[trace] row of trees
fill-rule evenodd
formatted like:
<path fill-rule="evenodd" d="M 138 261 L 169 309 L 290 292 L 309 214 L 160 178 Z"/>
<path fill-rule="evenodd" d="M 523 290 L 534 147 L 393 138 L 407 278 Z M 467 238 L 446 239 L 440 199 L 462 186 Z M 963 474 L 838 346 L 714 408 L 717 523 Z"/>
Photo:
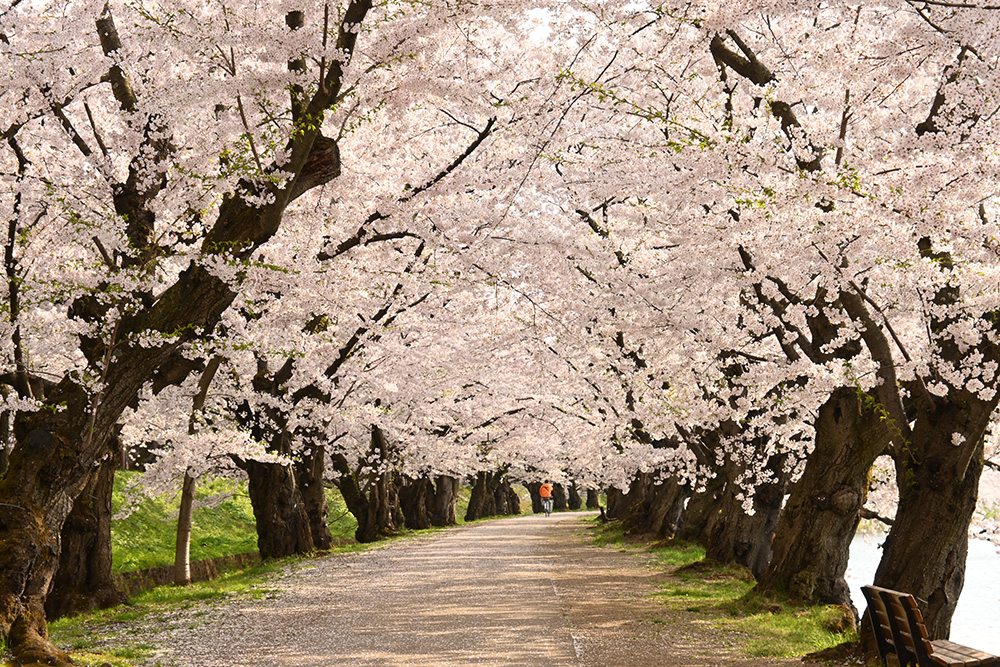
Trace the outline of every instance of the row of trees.
<path fill-rule="evenodd" d="M 636 529 L 703 540 L 712 558 L 745 563 L 768 589 L 823 602 L 848 602 L 843 576 L 849 540 L 865 513 L 893 518 L 876 583 L 928 599 L 927 619 L 936 637 L 945 636 L 963 583 L 966 537 L 978 506 L 990 424 L 997 402 L 998 271 L 996 9 L 905 0 L 850 6 L 808 2 L 627 4 L 320 1 L 277 6 L 104 3 L 16 0 L 0 14 L 0 53 L 10 78 L 0 93 L 0 203 L 6 224 L 0 470 L 0 629 L 22 660 L 67 661 L 46 638 L 44 603 L 57 575 L 106 559 L 93 535 L 123 450 L 157 449 L 145 482 L 155 489 L 176 483 L 189 500 L 198 477 L 212 471 L 237 471 L 248 479 L 264 556 L 326 546 L 324 486 L 336 484 L 369 540 L 396 523 L 396 494 L 408 522 L 432 521 L 460 478 L 475 479 L 476 507 L 510 502 L 502 484 L 552 478 L 608 493 L 608 510 Z M 870 490 L 873 465 L 888 460 L 899 506 L 876 506 Z"/>

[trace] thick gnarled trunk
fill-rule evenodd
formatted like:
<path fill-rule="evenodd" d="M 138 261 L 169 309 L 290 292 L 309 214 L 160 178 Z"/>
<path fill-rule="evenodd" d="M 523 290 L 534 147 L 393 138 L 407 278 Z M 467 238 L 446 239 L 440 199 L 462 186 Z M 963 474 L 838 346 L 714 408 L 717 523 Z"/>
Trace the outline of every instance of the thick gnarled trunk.
<path fill-rule="evenodd" d="M 471 492 L 469 505 L 465 517 L 465 521 L 472 521 L 495 516 L 508 516 L 520 513 L 520 501 L 517 495 L 506 478 L 506 471 L 478 472 Z"/>
<path fill-rule="evenodd" d="M 725 482 L 720 474 L 708 480 L 704 488 L 693 493 L 690 497 L 675 536 L 682 541 L 706 545 L 715 523 L 720 514 L 720 505 Z"/>
<path fill-rule="evenodd" d="M 575 511 L 581 509 L 583 505 L 583 499 L 575 482 L 568 487 L 567 498 L 567 503 L 568 509 Z"/>
<path fill-rule="evenodd" d="M 438 527 L 457 525 L 457 509 L 458 493 L 460 486 L 460 480 L 454 477 L 442 475 L 436 478 L 433 491 L 432 508 L 430 515 L 431 525 Z"/>
<path fill-rule="evenodd" d="M 844 576 L 848 563 L 850 544 L 860 520 L 860 511 L 867 495 L 870 470 L 875 460 L 888 446 L 889 434 L 885 423 L 855 388 L 846 387 L 835 390 L 819 410 L 815 423 L 815 446 L 807 461 L 801 477 L 791 490 L 774 538 L 772 561 L 757 587 L 760 592 L 780 591 L 809 602 L 852 606 L 849 589 Z"/>
<path fill-rule="evenodd" d="M 896 461 L 899 501 L 893 525 L 883 546 L 883 555 L 875 575 L 874 585 L 905 591 L 926 602 L 920 606 L 931 638 L 944 639 L 950 635 L 951 620 L 964 584 L 969 527 L 978 496 L 979 480 L 983 467 L 983 436 L 989 419 L 996 407 L 997 400 L 985 401 L 966 395 L 939 404 L 934 410 L 919 413 L 914 424 L 911 447 L 900 454 Z M 963 448 L 955 444 L 959 438 L 967 445 L 967 457 L 960 456 Z"/>
<path fill-rule="evenodd" d="M 688 486 L 683 484 L 675 476 L 660 481 L 654 473 L 637 473 L 625 498 L 628 503 L 628 509 L 622 518 L 623 526 L 627 532 L 638 534 L 650 534 L 661 538 L 672 537 L 678 528 L 677 523 L 688 495 Z"/>
<path fill-rule="evenodd" d="M 248 477 L 248 490 L 257 526 L 258 543 L 261 559 L 280 558 L 295 554 L 306 553 L 313 549 L 313 538 L 310 525 L 310 520 L 291 466 L 250 460 L 244 464 Z"/>
<path fill-rule="evenodd" d="M 766 468 L 774 475 L 772 480 L 757 485 L 753 491 L 753 514 L 748 514 L 743 505 L 743 496 L 747 492 L 741 479 L 744 469 L 743 463 L 730 461 L 723 467 L 727 472 L 726 487 L 722 493 L 718 516 L 709 533 L 705 559 L 726 563 L 735 563 L 746 566 L 758 580 L 765 572 L 771 557 L 771 542 L 779 520 L 787 476 L 783 470 L 785 457 L 781 455 L 772 455 Z"/>
<path fill-rule="evenodd" d="M 433 504 L 434 498 L 434 485 L 428 477 L 421 477 L 414 479 L 405 477 L 398 489 L 400 506 L 404 519 L 404 525 L 411 530 L 418 530 L 430 528 L 432 524 L 430 508 Z"/>
<path fill-rule="evenodd" d="M 332 545 L 332 536 L 329 529 L 325 482 L 326 450 L 322 445 L 312 444 L 300 457 L 294 468 L 295 475 L 309 521 L 313 548 L 319 550 L 329 550 Z"/>
<path fill-rule="evenodd" d="M 77 498 L 61 532 L 61 550 L 58 569 L 52 581 L 45 603 L 46 616 L 50 619 L 94 609 L 110 607 L 124 602 L 125 596 L 115 588 L 112 573 L 111 523 L 114 476 L 120 460 L 120 450 L 113 438 L 113 444 L 86 486 Z"/>
<path fill-rule="evenodd" d="M 627 510 L 627 500 L 623 491 L 615 487 L 611 487 L 606 490 L 606 502 L 607 506 L 604 515 L 608 519 L 622 519 Z"/>
<path fill-rule="evenodd" d="M 77 497 L 89 481 L 100 454 L 105 451 L 113 423 L 88 419 L 89 398 L 83 390 L 68 381 L 63 381 L 49 399 L 65 405 L 63 411 L 31 413 L 15 432 L 19 442 L 11 454 L 7 473 L 0 481 L 0 637 L 7 637 L 16 660 L 25 663 L 44 661 L 64 665 L 69 657 L 49 642 L 44 607 L 45 597 L 57 570 L 61 551 L 61 531 Z M 79 433 L 89 434 L 89 439 L 79 440 Z"/>

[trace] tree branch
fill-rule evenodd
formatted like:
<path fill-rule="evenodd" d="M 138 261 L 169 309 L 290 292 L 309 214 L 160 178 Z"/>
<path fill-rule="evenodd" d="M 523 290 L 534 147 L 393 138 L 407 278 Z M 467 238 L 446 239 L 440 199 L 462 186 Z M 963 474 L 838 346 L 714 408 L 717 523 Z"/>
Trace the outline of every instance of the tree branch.
<path fill-rule="evenodd" d="M 872 318 L 860 296 L 845 291 L 841 293 L 840 300 L 851 319 L 861 325 L 861 335 L 871 356 L 878 366 L 877 375 L 880 381 L 875 389 L 880 401 L 894 425 L 892 440 L 896 441 L 899 447 L 905 446 L 905 441 L 909 440 L 910 427 L 899 391 L 894 362 L 889 344 L 877 323 Z"/>

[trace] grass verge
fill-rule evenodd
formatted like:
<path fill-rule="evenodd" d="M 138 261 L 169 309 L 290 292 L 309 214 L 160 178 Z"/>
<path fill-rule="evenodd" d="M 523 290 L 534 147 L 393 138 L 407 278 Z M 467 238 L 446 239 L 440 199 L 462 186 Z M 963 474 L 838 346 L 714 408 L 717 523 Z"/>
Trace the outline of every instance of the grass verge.
<path fill-rule="evenodd" d="M 790 600 L 768 597 L 752 592 L 755 582 L 749 571 L 741 566 L 704 561 L 705 550 L 696 545 L 669 541 L 652 543 L 627 537 L 616 522 L 596 529 L 595 542 L 600 545 L 624 549 L 645 549 L 654 555 L 659 563 L 672 572 L 672 577 L 654 596 L 669 607 L 694 614 L 699 621 L 733 632 L 748 655 L 755 657 L 787 658 L 798 657 L 849 642 L 857 641 L 857 633 L 853 630 L 841 631 L 845 618 L 845 608 L 832 605 L 802 605 Z"/>
<path fill-rule="evenodd" d="M 293 560 L 287 559 L 260 564 L 244 570 L 226 573 L 214 580 L 195 583 L 188 586 L 162 586 L 138 594 L 126 605 L 59 619 L 49 623 L 50 638 L 55 644 L 71 652 L 75 663 L 85 665 L 110 664 L 114 667 L 128 667 L 152 655 L 153 647 L 143 641 L 141 634 L 132 634 L 132 641 L 122 642 L 120 638 L 108 639 L 116 629 L 126 624 L 156 623 L 160 625 L 170 623 L 170 615 L 173 610 L 190 608 L 206 601 L 242 598 L 260 599 L 274 593 L 268 582 L 271 574 Z"/>

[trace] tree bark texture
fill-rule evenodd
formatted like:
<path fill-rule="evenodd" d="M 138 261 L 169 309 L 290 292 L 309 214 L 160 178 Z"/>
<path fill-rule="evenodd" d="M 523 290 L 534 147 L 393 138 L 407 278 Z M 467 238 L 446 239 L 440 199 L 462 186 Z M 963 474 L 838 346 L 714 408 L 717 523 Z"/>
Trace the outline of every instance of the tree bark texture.
<path fill-rule="evenodd" d="M 454 477 L 442 475 L 436 478 L 433 491 L 432 508 L 430 515 L 431 525 L 438 527 L 457 525 L 457 509 L 458 491 L 460 487 L 460 480 Z"/>
<path fill-rule="evenodd" d="M 595 510 L 600 508 L 600 503 L 599 494 L 598 490 L 594 489 L 586 489 L 586 508 L 589 509 Z"/>
<path fill-rule="evenodd" d="M 11 415 L 10 411 L 0 411 L 0 480 L 4 475 L 8 467 L 9 455 L 12 444 L 11 441 Z M 0 397 L 5 398 L 7 393 L 4 387 L 0 387 Z"/>
<path fill-rule="evenodd" d="M 196 486 L 198 481 L 191 475 L 189 471 L 185 471 L 180 498 L 176 536 L 174 568 L 174 585 L 185 586 L 191 584 L 190 547 Z"/>
<path fill-rule="evenodd" d="M 561 484 L 553 483 L 553 491 L 552 495 L 553 501 L 553 511 L 563 511 L 568 509 L 568 500 L 566 487 Z"/>
<path fill-rule="evenodd" d="M 657 476 L 653 473 L 637 473 L 625 498 L 627 509 L 622 519 L 625 531 L 636 534 L 651 534 L 663 538 L 672 537 L 677 529 L 677 521 L 688 494 L 688 486 L 683 484 L 675 477 L 657 482 Z"/>
<path fill-rule="evenodd" d="M 783 469 L 785 455 L 772 455 L 766 468 L 776 476 L 773 480 L 757 485 L 754 490 L 753 501 L 754 514 L 749 515 L 744 508 L 742 496 L 747 492 L 739 478 L 746 468 L 741 461 L 729 461 L 722 467 L 726 473 L 726 486 L 721 496 L 719 515 L 709 531 L 706 559 L 724 563 L 735 563 L 746 566 L 758 580 L 764 573 L 771 559 L 771 542 L 779 520 L 787 477 Z"/>
<path fill-rule="evenodd" d="M 533 514 L 538 514 L 544 511 L 539 491 L 542 485 L 542 482 L 529 482 L 524 485 L 527 490 L 528 490 L 531 501 L 532 511 Z"/>
<path fill-rule="evenodd" d="M 113 480 L 119 461 L 119 446 L 112 446 L 84 489 L 76 499 L 61 531 L 61 550 L 58 568 L 53 578 L 45 603 L 46 616 L 49 620 L 94 609 L 112 607 L 125 601 L 124 595 L 115 588 L 112 573 L 111 524 Z"/>
<path fill-rule="evenodd" d="M 607 507 L 605 513 L 606 518 L 611 519 L 621 519 L 625 514 L 627 507 L 627 503 L 624 492 L 614 487 L 611 487 L 606 490 L 606 501 Z"/>
<path fill-rule="evenodd" d="M 334 482 L 340 490 L 348 509 L 359 523 L 355 534 L 358 542 L 368 543 L 396 533 L 403 522 L 399 506 L 399 499 L 389 466 L 390 449 L 384 434 L 378 426 L 372 425 L 371 432 L 370 458 L 374 458 L 378 463 L 372 466 L 374 470 L 362 478 L 358 471 L 354 470 L 345 456 L 338 452 L 331 454 L 331 461 L 338 476 Z"/>
<path fill-rule="evenodd" d="M 0 482 L 0 637 L 7 637 L 16 659 L 25 663 L 45 660 L 66 663 L 67 655 L 49 643 L 44 608 L 44 600 L 58 566 L 61 549 L 61 531 L 77 497 L 89 481 L 93 467 L 113 425 L 104 421 L 94 425 L 92 438 L 82 440 L 79 435 L 88 433 L 88 414 L 89 398 L 83 390 L 65 380 L 53 393 L 52 399 L 65 402 L 65 409 L 58 412 L 41 412 L 28 415 L 23 427 L 14 431 L 21 435 L 11 454 L 7 473 Z"/>
<path fill-rule="evenodd" d="M 494 515 L 495 503 L 495 498 L 491 489 L 488 488 L 492 474 L 494 473 L 478 472 L 475 481 L 471 490 L 470 499 L 464 519 L 467 522 L 477 520 L 485 517 Z"/>
<path fill-rule="evenodd" d="M 704 546 L 708 544 L 709 536 L 720 514 L 720 506 L 725 486 L 725 477 L 717 470 L 716 474 L 707 480 L 702 488 L 694 490 L 691 494 L 686 506 L 680 525 L 674 535 L 682 541 L 696 543 Z"/>
<path fill-rule="evenodd" d="M 430 509 L 433 505 L 434 495 L 434 486 L 431 480 L 425 476 L 414 479 L 408 477 L 403 479 L 398 491 L 401 510 L 404 518 L 404 524 L 407 528 L 415 530 L 430 528 L 432 524 Z"/>
<path fill-rule="evenodd" d="M 509 483 L 506 478 L 502 478 L 494 487 L 494 502 L 493 507 L 494 515 L 501 516 L 511 516 L 520 514 L 520 499 Z"/>
<path fill-rule="evenodd" d="M 332 536 L 329 529 L 328 514 L 324 477 L 326 462 L 326 454 L 325 447 L 314 443 L 302 454 L 294 466 L 295 476 L 309 520 L 314 549 L 327 550 L 332 547 Z"/>
<path fill-rule="evenodd" d="M 869 404 L 870 398 L 852 387 L 836 389 L 820 408 L 815 423 L 815 447 L 806 462 L 801 478 L 791 489 L 774 538 L 772 561 L 756 588 L 762 592 L 780 591 L 808 602 L 852 606 L 849 589 L 844 576 L 848 563 L 850 545 L 860 519 L 860 511 L 867 496 L 870 472 L 875 459 L 887 448 L 889 441 L 888 429 L 878 413 Z"/>
<path fill-rule="evenodd" d="M 506 471 L 478 472 L 472 490 L 469 504 L 465 517 L 465 521 L 471 521 L 494 516 L 505 516 L 520 513 L 520 500 L 506 479 Z"/>
<path fill-rule="evenodd" d="M 580 510 L 583 505 L 583 500 L 579 492 L 579 490 L 575 482 L 568 487 L 567 502 L 569 510 Z"/>
<path fill-rule="evenodd" d="M 262 559 L 279 558 L 311 551 L 314 547 L 310 519 L 293 470 L 291 466 L 249 460 L 242 464 L 248 475 L 248 490 L 257 526 L 258 546 Z"/>
<path fill-rule="evenodd" d="M 915 420 L 909 447 L 898 453 L 896 462 L 899 502 L 893 525 L 883 546 L 883 555 L 875 575 L 875 585 L 910 592 L 920 601 L 925 623 L 932 638 L 945 640 L 949 636 L 952 617 L 964 584 L 969 527 L 978 496 L 979 479 L 983 468 L 983 436 L 998 399 L 983 401 L 964 392 L 954 390 L 932 409 L 920 411 Z M 968 459 L 957 454 L 963 449 L 954 443 L 956 435 L 970 446 Z"/>

